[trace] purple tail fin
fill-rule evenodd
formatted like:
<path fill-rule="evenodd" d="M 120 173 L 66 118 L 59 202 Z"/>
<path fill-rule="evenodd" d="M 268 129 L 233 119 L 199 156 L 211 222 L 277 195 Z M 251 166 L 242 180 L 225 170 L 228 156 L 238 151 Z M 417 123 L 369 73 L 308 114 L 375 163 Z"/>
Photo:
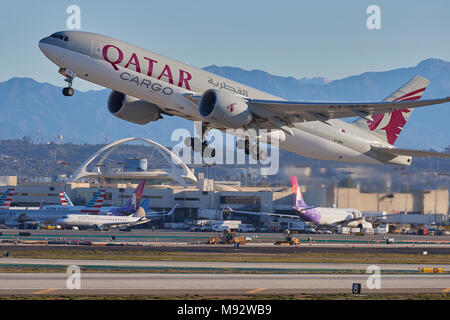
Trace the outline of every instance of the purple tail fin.
<path fill-rule="evenodd" d="M 293 195 L 294 203 L 294 207 L 299 207 L 301 208 L 308 207 L 303 198 L 302 194 L 298 185 L 297 179 L 295 176 L 291 176 L 291 180 Z"/>
<path fill-rule="evenodd" d="M 132 212 L 136 211 L 139 207 L 145 185 L 145 180 L 142 180 L 137 187 L 131 196 L 126 204 L 122 209 Z"/>

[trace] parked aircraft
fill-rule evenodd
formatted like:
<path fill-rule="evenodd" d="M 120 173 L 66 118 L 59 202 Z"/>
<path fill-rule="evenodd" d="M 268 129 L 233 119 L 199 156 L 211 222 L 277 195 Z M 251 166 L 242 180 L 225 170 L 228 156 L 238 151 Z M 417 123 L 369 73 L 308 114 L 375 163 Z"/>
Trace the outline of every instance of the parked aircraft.
<path fill-rule="evenodd" d="M 157 218 L 161 218 L 163 216 L 168 216 L 173 214 L 177 205 L 176 205 L 166 214 L 158 214 L 157 216 L 151 217 L 146 216 L 144 208 L 140 207 L 133 213 L 129 215 L 90 215 L 68 214 L 60 218 L 56 221 L 57 224 L 68 227 L 77 227 L 80 229 L 94 228 L 96 230 L 105 230 L 117 228 L 126 228 L 147 223 Z"/>
<path fill-rule="evenodd" d="M 371 227 L 371 224 L 364 220 L 364 217 L 361 212 L 356 209 L 350 208 L 317 207 L 307 205 L 304 199 L 295 176 L 291 176 L 291 180 L 293 196 L 292 214 L 263 213 L 237 210 L 227 207 L 226 210 L 230 212 L 236 212 L 240 214 L 260 215 L 264 215 L 282 218 L 297 219 L 304 221 L 310 222 L 318 226 L 333 227 L 339 226 L 362 227 Z"/>
<path fill-rule="evenodd" d="M 427 100 L 419 100 L 430 81 L 421 77 L 415 77 L 381 102 L 309 102 L 287 101 L 281 98 L 205 71 L 110 37 L 93 33 L 77 31 L 61 31 L 39 40 L 39 47 L 46 57 L 58 66 L 68 85 L 63 91 L 64 96 L 73 96 L 72 82 L 77 77 L 111 89 L 107 104 L 110 113 L 121 119 L 141 125 L 161 119 L 163 115 L 181 117 L 202 122 L 202 143 L 193 143 L 193 138 L 187 139 L 185 143 L 203 154 L 208 146 L 205 136 L 209 129 L 215 128 L 223 131 L 227 129 L 243 129 L 241 133 L 235 133 L 240 139 L 237 144 L 255 159 L 264 159 L 266 155 L 258 143 L 279 143 L 279 147 L 299 155 L 318 159 L 358 163 L 410 165 L 412 157 L 450 157 L 450 154 L 395 148 L 393 145 L 414 108 L 449 102 L 450 97 Z M 339 118 L 360 117 L 355 123 L 347 123 Z M 260 129 L 275 130 L 267 134 L 259 133 Z M 214 156 L 214 148 L 209 155 Z"/>
<path fill-rule="evenodd" d="M 59 207 L 45 208 L 42 204 L 40 208 L 13 209 L 5 210 L 0 210 L 0 223 L 4 224 L 8 227 L 20 226 L 21 224 L 30 223 L 55 224 L 58 219 L 70 213 L 68 212 L 79 215 L 90 215 L 94 216 L 100 214 L 100 208 L 95 205 L 92 207 L 70 210 L 63 206 Z M 120 208 L 110 208 L 107 213 L 108 215 L 115 216 L 113 215 L 134 214 L 139 209 L 139 205 L 145 181 L 141 182 L 133 193 L 125 206 Z M 104 190 L 102 189 L 96 202 L 97 204 L 104 195 Z"/>
<path fill-rule="evenodd" d="M 65 192 L 60 192 L 61 205 L 43 205 L 41 209 L 54 210 L 78 211 L 85 213 L 95 214 L 103 212 L 106 212 L 110 209 L 103 207 L 104 198 L 105 194 L 105 189 L 101 189 L 95 193 L 93 197 L 86 206 L 74 206 L 70 199 Z"/>

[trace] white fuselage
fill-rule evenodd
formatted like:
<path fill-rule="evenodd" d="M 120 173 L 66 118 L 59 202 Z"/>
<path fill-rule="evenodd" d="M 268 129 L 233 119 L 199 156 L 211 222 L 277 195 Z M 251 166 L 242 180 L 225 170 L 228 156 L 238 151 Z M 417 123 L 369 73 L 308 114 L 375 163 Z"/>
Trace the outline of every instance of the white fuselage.
<path fill-rule="evenodd" d="M 362 213 L 357 210 L 349 208 L 334 208 L 322 207 L 318 207 L 314 209 L 317 209 L 320 213 L 320 219 L 317 224 L 321 226 L 332 226 L 342 224 L 344 225 L 352 221 L 357 221 L 358 218 L 361 218 L 362 221 L 363 219 Z"/>
<path fill-rule="evenodd" d="M 135 223 L 141 219 L 138 217 L 123 216 L 103 215 L 91 215 L 73 214 L 69 214 L 60 218 L 56 221 L 58 225 L 74 227 L 73 226 L 89 228 L 94 226 L 103 227 L 105 226 L 110 227 L 117 225 L 123 226 L 136 224 Z"/>
<path fill-rule="evenodd" d="M 156 105 L 167 114 L 179 116 L 191 120 L 204 121 L 199 112 L 197 104 L 182 95 L 188 93 L 202 93 L 208 89 L 219 87 L 246 98 L 273 100 L 283 100 L 280 98 L 208 72 L 109 37 L 91 33 L 68 31 L 69 41 L 63 46 L 53 43 L 51 39 L 39 43 L 40 48 L 48 58 L 60 67 L 70 69 L 78 77 L 97 84 Z M 286 134 L 280 130 L 279 148 L 310 158 L 348 162 L 378 164 L 383 162 L 366 154 L 373 146 L 388 146 L 384 142 L 373 135 L 353 125 L 340 120 L 329 120 L 327 124 L 320 121 L 297 122 L 292 130 L 293 135 Z"/>
<path fill-rule="evenodd" d="M 34 221 L 49 224 L 55 224 L 56 220 L 67 214 L 69 212 L 66 210 L 58 210 L 36 209 L 25 209 L 21 210 L 13 209 L 7 210 L 0 210 L 0 223 L 9 223 L 14 224 L 29 221 Z"/>

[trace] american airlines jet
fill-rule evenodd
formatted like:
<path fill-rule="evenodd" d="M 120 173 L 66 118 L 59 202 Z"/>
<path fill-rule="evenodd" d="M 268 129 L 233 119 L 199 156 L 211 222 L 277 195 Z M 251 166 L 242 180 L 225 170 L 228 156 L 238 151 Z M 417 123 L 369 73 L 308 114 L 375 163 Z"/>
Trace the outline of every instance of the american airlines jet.
<path fill-rule="evenodd" d="M 306 204 L 295 176 L 291 176 L 291 180 L 293 196 L 292 214 L 262 213 L 246 211 L 234 210 L 228 207 L 224 210 L 242 214 L 259 215 L 264 215 L 283 218 L 296 219 L 313 223 L 318 226 L 329 227 L 334 227 L 342 225 L 353 227 L 371 227 L 372 225 L 365 220 L 361 212 L 352 208 L 343 208 L 321 207 L 310 206 Z"/>
<path fill-rule="evenodd" d="M 106 212 L 110 209 L 103 207 L 102 208 L 105 194 L 105 189 L 101 189 L 95 193 L 92 199 L 84 206 L 74 206 L 70 199 L 65 192 L 60 192 L 61 205 L 43 205 L 41 209 L 55 210 L 59 211 L 63 210 L 72 211 L 80 211 L 80 209 L 82 213 L 96 214 L 102 212 Z"/>
<path fill-rule="evenodd" d="M 227 129 L 242 129 L 249 133 L 260 129 L 275 130 L 265 135 L 252 134 L 243 137 L 245 153 L 250 154 L 256 159 L 263 157 L 259 148 L 259 142 L 272 142 L 276 140 L 281 148 L 302 156 L 319 159 L 357 163 L 410 165 L 412 156 L 441 157 L 450 157 L 450 154 L 395 148 L 393 145 L 414 108 L 449 102 L 450 97 L 419 101 L 428 84 L 429 80 L 417 76 L 405 84 L 381 102 L 309 102 L 289 101 L 163 56 L 108 36 L 80 31 L 60 31 L 40 40 L 39 47 L 46 57 L 58 66 L 68 85 L 63 91 L 64 96 L 71 96 L 75 93 L 72 84 L 76 77 L 112 89 L 107 102 L 107 107 L 111 114 L 126 121 L 142 125 L 160 119 L 164 116 L 175 116 L 202 122 L 202 139 L 209 129 L 215 128 L 223 131 Z M 339 118 L 360 117 L 355 123 L 346 123 Z M 203 140 L 203 148 L 208 144 Z"/>
<path fill-rule="evenodd" d="M 1 210 L 5 210 L 9 209 L 12 201 L 12 197 L 15 191 L 15 188 L 9 188 L 4 192 L 0 198 L 0 208 Z"/>

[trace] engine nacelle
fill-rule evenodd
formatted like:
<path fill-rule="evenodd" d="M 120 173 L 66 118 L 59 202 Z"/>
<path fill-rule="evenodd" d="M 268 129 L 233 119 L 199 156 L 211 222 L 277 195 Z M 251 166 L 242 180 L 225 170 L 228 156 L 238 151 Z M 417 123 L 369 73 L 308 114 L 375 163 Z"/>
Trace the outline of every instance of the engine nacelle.
<path fill-rule="evenodd" d="M 115 116 L 121 119 L 138 124 L 143 125 L 155 120 L 162 118 L 160 114 L 160 110 L 157 105 L 136 98 L 131 96 L 126 95 L 117 91 L 112 91 L 109 96 L 107 105 L 110 113 Z"/>
<path fill-rule="evenodd" d="M 238 97 L 223 92 L 215 89 L 209 89 L 203 93 L 199 103 L 199 112 L 202 117 L 211 122 L 223 126 L 236 129 L 248 125 L 252 119 L 252 115 L 246 102 Z"/>

